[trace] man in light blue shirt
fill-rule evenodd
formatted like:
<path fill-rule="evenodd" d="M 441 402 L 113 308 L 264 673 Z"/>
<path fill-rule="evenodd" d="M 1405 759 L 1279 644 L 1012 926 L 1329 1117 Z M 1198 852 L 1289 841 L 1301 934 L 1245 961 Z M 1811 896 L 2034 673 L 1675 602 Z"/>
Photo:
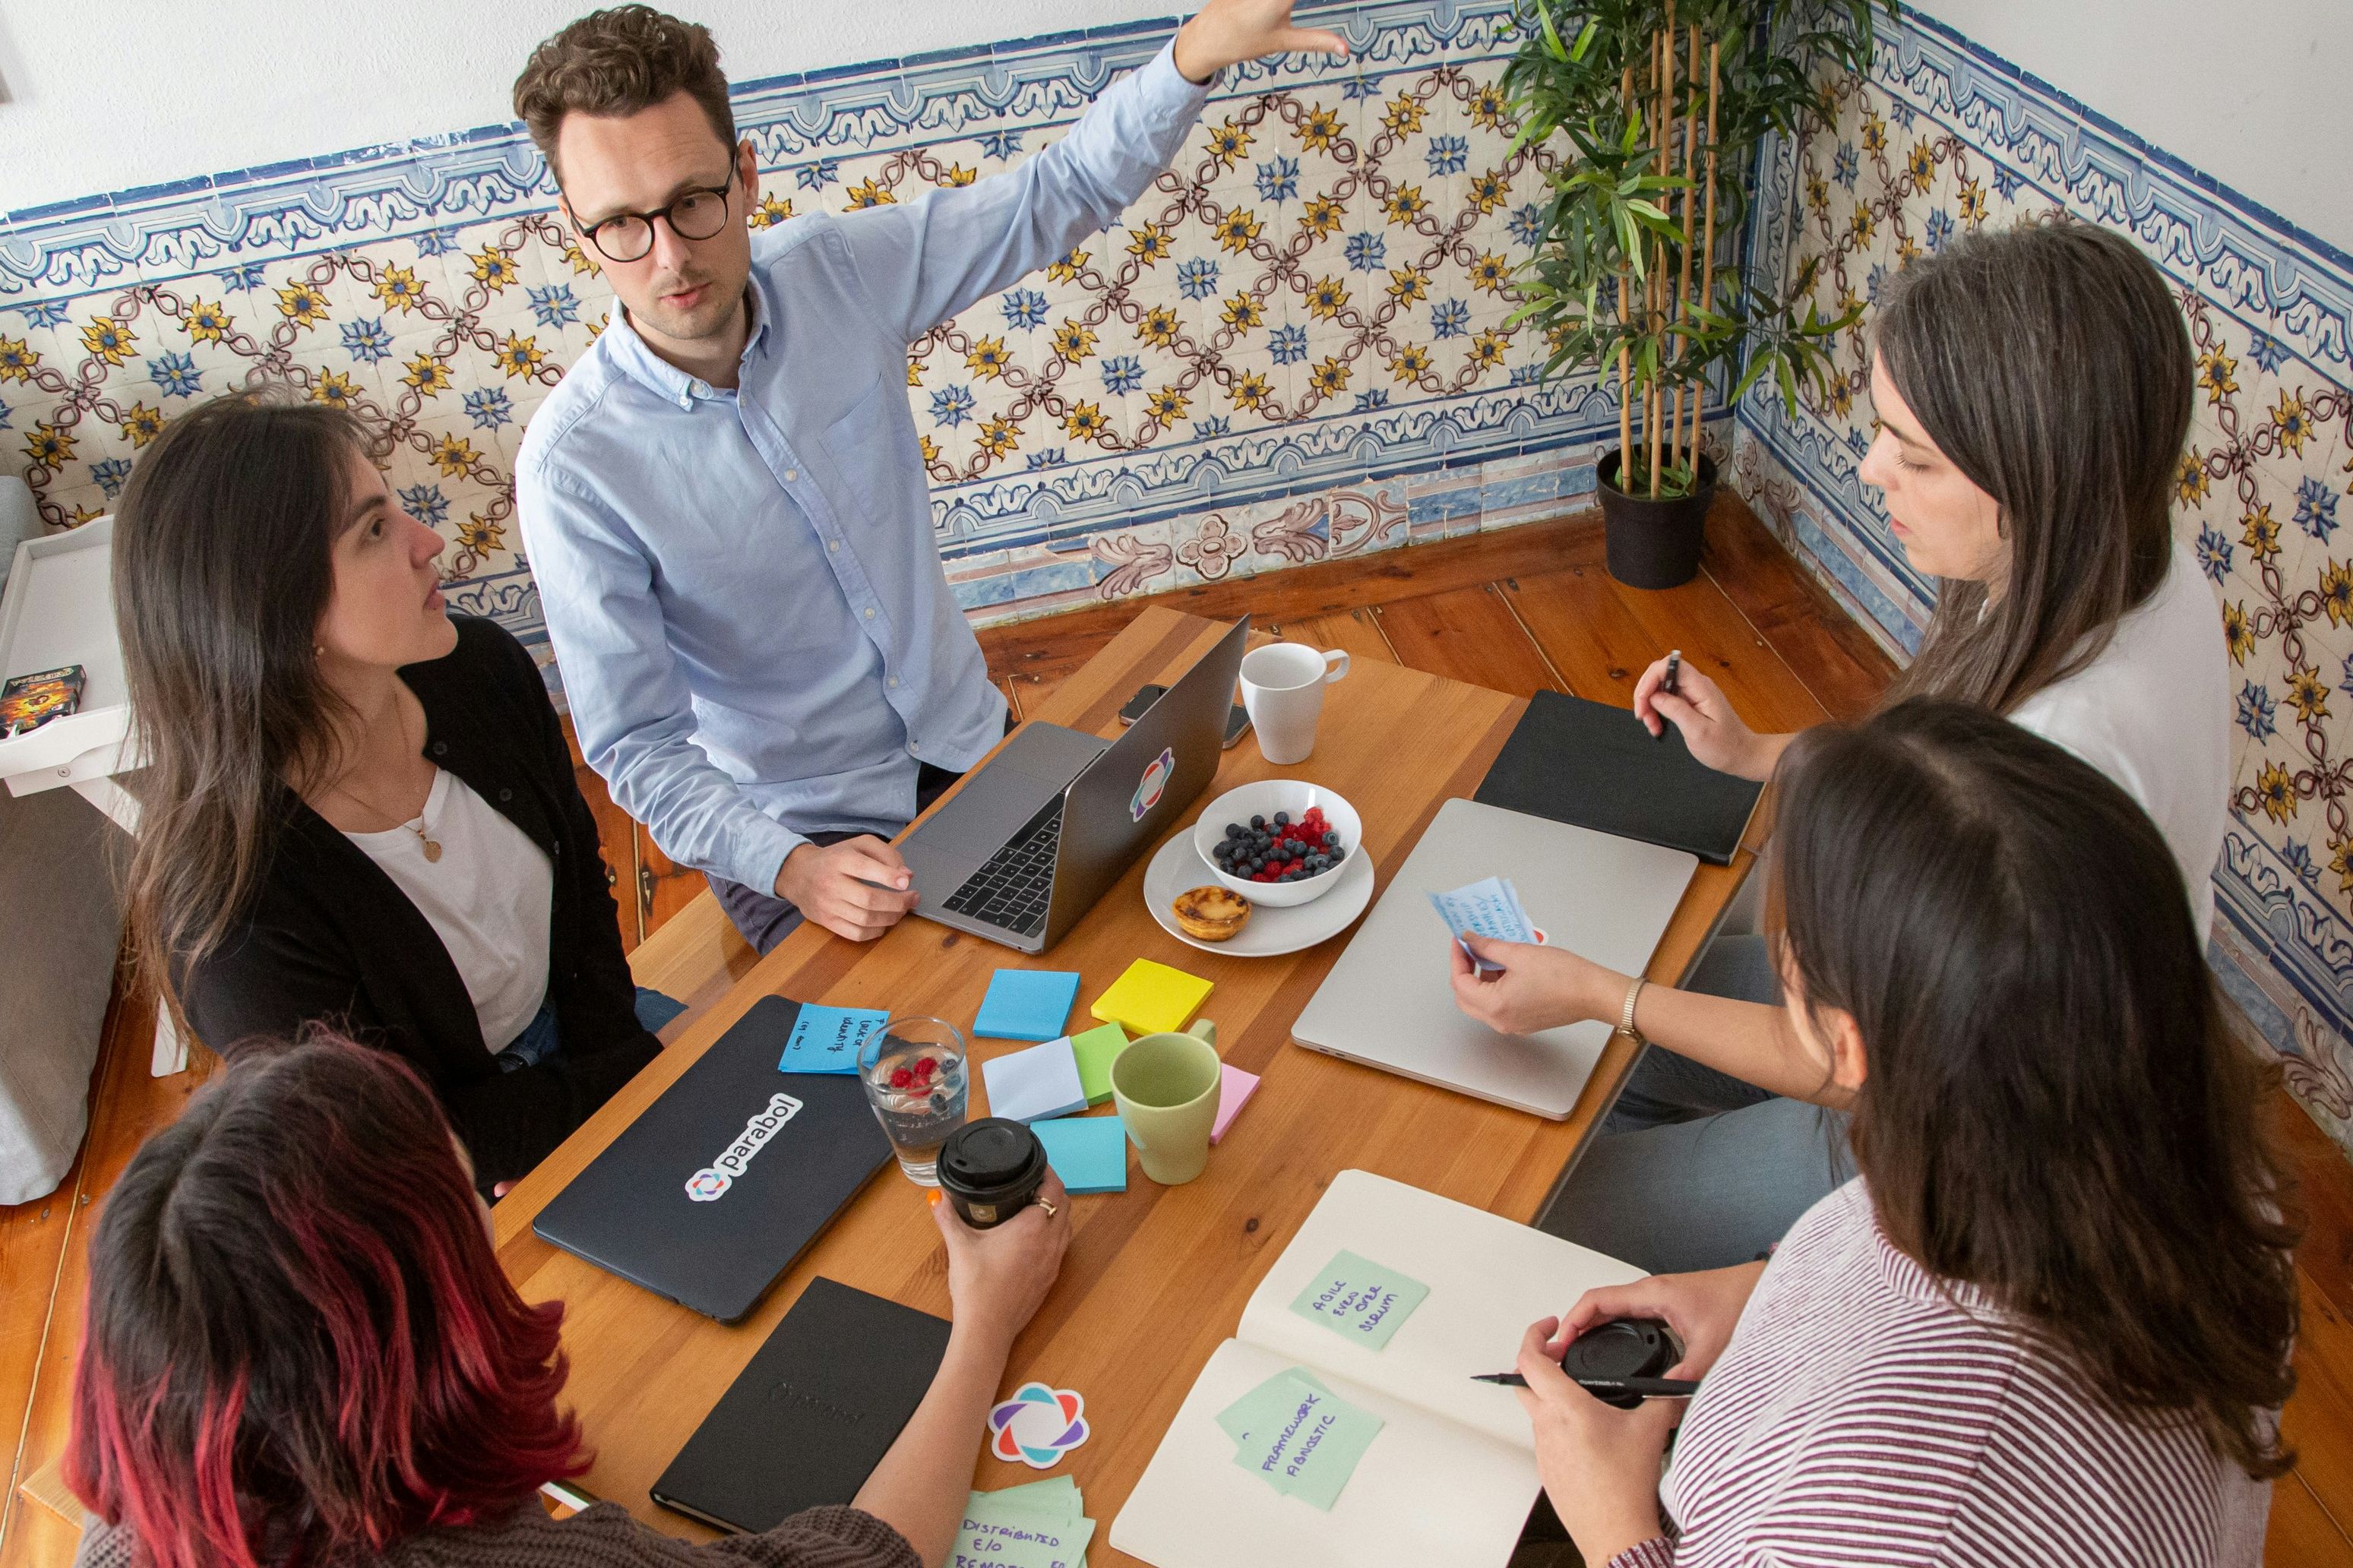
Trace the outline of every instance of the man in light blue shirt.
<path fill-rule="evenodd" d="M 709 33 L 639 5 L 590 15 L 541 45 L 515 85 L 515 106 L 558 179 L 565 215 L 599 259 L 621 309 L 530 423 L 516 474 L 521 527 L 584 755 L 670 857 L 707 873 L 737 927 L 765 953 L 806 916 L 852 940 L 878 936 L 915 903 L 905 866 L 884 840 L 1002 737 L 1007 708 L 948 585 L 933 542 L 924 470 L 904 388 L 908 342 L 1114 220 L 1176 153 L 1219 69 L 1293 48 L 1345 54 L 1336 35 L 1292 27 L 1290 0 L 1210 0 L 1155 59 L 1109 88 L 1060 142 L 1005 174 L 841 216 L 811 213 L 754 236 L 746 222 L 758 191 L 753 144 L 738 139 Z"/>

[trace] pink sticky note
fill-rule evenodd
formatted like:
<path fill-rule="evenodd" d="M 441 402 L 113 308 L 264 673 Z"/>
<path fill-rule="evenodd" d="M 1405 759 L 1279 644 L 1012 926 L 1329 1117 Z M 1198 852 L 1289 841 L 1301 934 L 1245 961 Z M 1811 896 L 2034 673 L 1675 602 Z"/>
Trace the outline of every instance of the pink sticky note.
<path fill-rule="evenodd" d="M 1219 1142 L 1235 1118 L 1254 1092 L 1260 1081 L 1259 1077 L 1227 1063 L 1221 1066 L 1221 1081 L 1219 1103 L 1210 1135 L 1210 1142 L 1214 1145 Z"/>

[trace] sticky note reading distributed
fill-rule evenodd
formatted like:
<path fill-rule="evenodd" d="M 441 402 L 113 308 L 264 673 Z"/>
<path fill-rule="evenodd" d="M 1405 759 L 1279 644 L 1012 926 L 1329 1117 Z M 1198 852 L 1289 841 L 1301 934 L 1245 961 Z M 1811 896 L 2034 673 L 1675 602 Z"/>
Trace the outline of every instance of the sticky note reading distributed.
<path fill-rule="evenodd" d="M 1294 1298 L 1290 1310 L 1374 1351 L 1382 1348 L 1427 1296 L 1429 1287 L 1351 1252 L 1342 1251 Z"/>
<path fill-rule="evenodd" d="M 1180 1031 L 1214 988 L 1211 982 L 1154 961 L 1138 959 L 1092 1005 L 1090 1011 L 1097 1019 L 1120 1025 L 1134 1035 Z"/>
<path fill-rule="evenodd" d="M 1088 1105 L 1100 1105 L 1111 1098 L 1110 1072 L 1112 1061 L 1130 1044 L 1127 1035 L 1117 1024 L 1102 1024 L 1092 1029 L 1070 1037 Z"/>
<path fill-rule="evenodd" d="M 962 1526 L 947 1562 L 951 1564 L 987 1564 L 991 1568 L 1083 1568 L 1084 1554 L 1096 1525 L 1082 1514 L 1083 1504 L 1075 1484 L 1039 1484 L 969 1494 Z"/>
<path fill-rule="evenodd" d="M 1077 973 L 1020 970 L 997 970 L 975 1021 L 975 1034 L 987 1037 L 1046 1042 L 1063 1036 L 1081 978 Z"/>
<path fill-rule="evenodd" d="M 1086 1108 L 1070 1041 L 1060 1037 L 1043 1045 L 990 1058 L 981 1063 L 990 1115 L 1026 1122 L 1063 1116 Z"/>
<path fill-rule="evenodd" d="M 803 1004 L 777 1066 L 780 1071 L 790 1073 L 855 1073 L 858 1050 L 868 1037 L 886 1023 L 888 1015 L 881 1010 L 845 1008 Z"/>
<path fill-rule="evenodd" d="M 1115 1116 L 1055 1118 L 1034 1122 L 1031 1129 L 1045 1150 L 1050 1165 L 1071 1194 L 1079 1194 L 1124 1191 L 1126 1187 L 1126 1142 L 1124 1125 Z"/>
<path fill-rule="evenodd" d="M 1377 1416 L 1346 1402 L 1304 1373 L 1294 1368 L 1269 1380 L 1219 1416 L 1220 1425 L 1238 1441 L 1234 1461 L 1278 1490 L 1328 1512 L 1384 1424 Z"/>

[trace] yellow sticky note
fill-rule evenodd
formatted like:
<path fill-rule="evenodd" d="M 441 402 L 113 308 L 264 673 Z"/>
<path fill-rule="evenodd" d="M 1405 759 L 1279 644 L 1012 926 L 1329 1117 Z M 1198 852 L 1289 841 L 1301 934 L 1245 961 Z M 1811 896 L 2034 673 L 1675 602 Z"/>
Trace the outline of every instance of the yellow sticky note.
<path fill-rule="evenodd" d="M 1116 1023 L 1135 1035 L 1179 1031 L 1184 1027 L 1213 989 L 1214 983 L 1155 962 L 1139 959 L 1091 1005 L 1092 1016 L 1107 1023 Z"/>

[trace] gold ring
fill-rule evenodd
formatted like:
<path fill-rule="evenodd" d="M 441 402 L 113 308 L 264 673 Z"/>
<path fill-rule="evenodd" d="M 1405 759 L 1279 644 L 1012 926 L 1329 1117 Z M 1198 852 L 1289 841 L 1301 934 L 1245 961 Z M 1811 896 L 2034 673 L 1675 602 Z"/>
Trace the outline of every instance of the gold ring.
<path fill-rule="evenodd" d="M 1055 1216 L 1058 1211 L 1055 1205 L 1041 1196 L 1033 1199 L 1037 1205 L 1045 1211 L 1050 1218 Z"/>

